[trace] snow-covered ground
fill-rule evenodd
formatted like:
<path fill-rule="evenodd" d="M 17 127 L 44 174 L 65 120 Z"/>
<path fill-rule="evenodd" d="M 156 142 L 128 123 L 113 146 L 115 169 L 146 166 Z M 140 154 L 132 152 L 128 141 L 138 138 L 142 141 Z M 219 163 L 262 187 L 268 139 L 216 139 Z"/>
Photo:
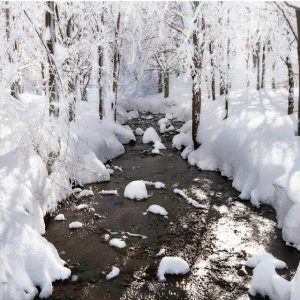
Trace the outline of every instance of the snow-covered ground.
<path fill-rule="evenodd" d="M 71 274 L 70 270 L 64 267 L 64 261 L 60 259 L 56 249 L 42 236 L 45 232 L 44 215 L 55 211 L 57 204 L 73 192 L 71 182 L 82 184 L 109 180 L 110 175 L 103 162 L 124 153 L 123 143 L 127 143 L 136 138 L 130 128 L 115 124 L 109 121 L 100 122 L 98 115 L 98 104 L 92 101 L 80 103 L 78 109 L 78 121 L 69 125 L 63 120 L 59 119 L 52 123 L 48 118 L 48 107 L 45 97 L 28 94 L 21 95 L 19 100 L 9 97 L 6 91 L 1 90 L 0 113 L 0 246 L 0 282 L 0 299 L 32 299 L 38 292 L 36 286 L 40 287 L 40 297 L 48 297 L 52 292 L 52 281 L 68 278 Z M 80 191 L 78 197 L 92 195 L 90 190 Z M 65 220 L 62 215 L 55 220 Z M 78 227 L 71 223 L 70 228 Z"/>

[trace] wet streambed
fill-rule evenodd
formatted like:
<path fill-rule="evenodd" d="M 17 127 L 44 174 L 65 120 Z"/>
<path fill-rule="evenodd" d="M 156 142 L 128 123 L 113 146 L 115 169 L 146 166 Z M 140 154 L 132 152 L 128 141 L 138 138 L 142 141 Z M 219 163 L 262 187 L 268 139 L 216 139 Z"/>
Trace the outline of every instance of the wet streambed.
<path fill-rule="evenodd" d="M 258 210 L 250 206 L 248 202 L 239 201 L 237 191 L 232 188 L 230 181 L 215 172 L 200 171 L 190 166 L 180 156 L 180 152 L 173 150 L 171 146 L 172 134 L 166 134 L 161 137 L 167 149 L 161 151 L 163 155 L 150 156 L 152 146 L 143 144 L 139 137 L 136 145 L 126 147 L 126 153 L 113 161 L 112 165 L 123 167 L 123 172 L 116 170 L 110 182 L 93 184 L 89 185 L 94 192 L 94 196 L 77 199 L 73 196 L 63 203 L 56 213 L 64 213 L 67 220 L 63 222 L 56 222 L 51 218 L 47 218 L 46 238 L 54 244 L 61 256 L 72 270 L 72 274 L 77 275 L 78 279 L 55 283 L 52 299 L 250 299 L 247 293 L 252 271 L 243 266 L 244 261 L 262 247 L 287 263 L 289 268 L 281 272 L 288 280 L 295 272 L 300 256 L 296 250 L 285 245 L 281 238 L 281 232 L 276 228 L 275 213 L 270 207 L 264 206 Z M 192 271 L 186 276 L 181 277 L 167 276 L 167 283 L 157 283 L 156 272 L 160 259 L 155 255 L 163 246 L 166 250 L 166 255 L 183 257 L 190 265 Z M 160 181 L 166 184 L 166 189 L 148 188 L 151 197 L 144 201 L 133 201 L 123 197 L 124 188 L 130 181 L 139 179 L 154 181 Z M 207 210 L 195 209 L 184 201 L 180 196 L 173 193 L 173 189 L 178 187 L 185 190 L 188 195 L 202 203 L 207 205 Z M 110 231 L 118 232 L 113 237 L 126 236 L 127 249 L 112 248 L 103 237 Z M 152 204 L 159 204 L 169 212 L 168 219 L 155 215 L 142 213 Z M 128 123 L 134 129 L 139 126 L 144 129 L 157 123 L 157 116 L 152 120 L 133 120 Z M 112 266 L 118 266 L 121 271 L 118 277 L 109 281 L 104 276 L 110 271 Z M 67 225 L 73 221 L 79 221 L 84 224 L 83 228 L 71 231 Z M 120 195 L 99 195 L 99 191 L 117 189 Z M 90 210 L 78 211 L 74 208 L 80 203 L 88 203 Z M 146 235 L 147 239 L 130 235 L 125 232 Z M 227 201 L 230 196 L 234 201 Z M 252 299 L 262 299 L 258 297 Z"/>

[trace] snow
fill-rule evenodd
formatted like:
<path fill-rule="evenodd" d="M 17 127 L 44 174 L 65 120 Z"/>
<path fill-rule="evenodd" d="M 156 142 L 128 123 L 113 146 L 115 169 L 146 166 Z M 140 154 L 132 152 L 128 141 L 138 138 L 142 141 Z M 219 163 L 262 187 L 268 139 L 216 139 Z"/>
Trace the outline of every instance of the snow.
<path fill-rule="evenodd" d="M 57 221 L 65 221 L 66 219 L 64 215 L 65 214 L 59 214 L 55 216 L 54 220 Z"/>
<path fill-rule="evenodd" d="M 160 251 L 156 254 L 157 258 L 159 256 L 161 256 L 165 255 L 166 249 L 165 248 L 161 248 Z"/>
<path fill-rule="evenodd" d="M 172 191 L 177 194 L 178 194 L 184 198 L 188 204 L 189 204 L 196 208 L 207 209 L 207 207 L 205 205 L 201 204 L 197 201 L 189 197 L 185 194 L 183 190 L 176 188 Z"/>
<path fill-rule="evenodd" d="M 158 214 L 163 216 L 167 216 L 168 214 L 168 212 L 163 207 L 159 205 L 153 204 L 154 205 L 150 205 L 146 211 L 149 212 L 150 212 L 154 214 Z"/>
<path fill-rule="evenodd" d="M 283 239 L 289 244 L 293 244 L 300 252 L 300 203 L 296 203 L 291 207 L 286 215 L 285 219 L 284 219 L 282 231 Z"/>
<path fill-rule="evenodd" d="M 83 190 L 80 188 L 76 188 L 72 189 L 72 191 L 74 194 L 77 193 L 81 192 Z"/>
<path fill-rule="evenodd" d="M 123 171 L 122 167 L 118 166 L 115 166 L 113 167 L 115 171 L 116 170 L 122 172 L 123 172 Z"/>
<path fill-rule="evenodd" d="M 109 241 L 109 245 L 114 247 L 121 248 L 125 248 L 127 246 L 125 242 L 126 241 L 121 240 L 123 239 L 114 238 Z"/>
<path fill-rule="evenodd" d="M 80 211 L 83 210 L 87 209 L 90 207 L 86 204 L 81 204 L 77 206 L 76 205 L 76 210 Z"/>
<path fill-rule="evenodd" d="M 147 128 L 143 135 L 143 140 L 142 138 L 143 143 L 155 143 L 157 141 L 161 142 L 161 140 L 157 133 L 153 127 L 148 127 L 150 128 Z"/>
<path fill-rule="evenodd" d="M 277 259 L 271 254 L 267 252 L 264 251 L 257 254 L 248 260 L 245 264 L 247 266 L 251 268 L 255 268 L 259 263 L 267 261 L 271 261 L 275 268 L 278 269 L 282 269 L 287 267 L 286 263 L 282 261 Z"/>
<path fill-rule="evenodd" d="M 159 120 L 158 123 L 160 129 L 160 133 L 165 133 L 167 130 L 168 132 L 167 127 L 170 127 L 172 125 L 169 119 L 167 118 L 163 118 Z"/>
<path fill-rule="evenodd" d="M 158 280 L 161 282 L 165 282 L 166 280 L 165 276 L 166 274 L 175 275 L 183 275 L 187 274 L 190 270 L 188 263 L 186 261 L 179 257 L 169 257 L 165 256 L 160 262 L 159 267 L 157 273 Z"/>
<path fill-rule="evenodd" d="M 291 291 L 291 299 L 289 300 L 296 300 L 300 299 L 300 265 L 299 265 L 296 273 L 291 283 L 292 284 Z"/>
<path fill-rule="evenodd" d="M 124 193 L 124 197 L 131 199 L 140 200 L 148 198 L 148 195 L 146 185 L 144 181 L 142 180 L 137 180 L 129 183 L 125 188 Z"/>
<path fill-rule="evenodd" d="M 106 195 L 114 195 L 118 196 L 118 191 L 116 190 L 103 190 L 99 192 L 99 194 Z"/>
<path fill-rule="evenodd" d="M 246 262 L 246 266 L 254 268 L 253 272 L 253 276 L 251 281 L 249 290 L 249 294 L 253 296 L 259 294 L 263 296 L 267 296 L 271 299 L 278 300 L 291 300 L 291 283 L 277 274 L 275 269 L 279 269 L 287 267 L 285 263 L 275 258 L 271 253 L 263 252 L 256 255 L 252 258 Z"/>
<path fill-rule="evenodd" d="M 135 131 L 136 135 L 140 136 L 144 134 L 144 130 L 142 128 L 138 127 L 138 129 L 137 127 Z"/>
<path fill-rule="evenodd" d="M 111 271 L 109 271 L 111 272 L 107 274 L 106 277 L 107 280 L 110 280 L 118 276 L 119 276 L 120 272 L 120 269 L 118 268 L 119 267 L 113 266 Z"/>
<path fill-rule="evenodd" d="M 78 229 L 83 227 L 83 224 L 81 222 L 75 221 L 73 223 L 72 221 L 69 225 L 69 228 L 72 229 Z"/>
<path fill-rule="evenodd" d="M 93 191 L 89 189 L 90 190 L 85 190 L 87 189 L 83 190 L 78 194 L 78 198 L 89 196 L 93 196 L 94 195 Z"/>
<path fill-rule="evenodd" d="M 166 187 L 164 183 L 158 181 L 156 182 L 148 181 L 144 181 L 144 183 L 148 186 L 153 186 L 157 189 L 161 189 Z"/>

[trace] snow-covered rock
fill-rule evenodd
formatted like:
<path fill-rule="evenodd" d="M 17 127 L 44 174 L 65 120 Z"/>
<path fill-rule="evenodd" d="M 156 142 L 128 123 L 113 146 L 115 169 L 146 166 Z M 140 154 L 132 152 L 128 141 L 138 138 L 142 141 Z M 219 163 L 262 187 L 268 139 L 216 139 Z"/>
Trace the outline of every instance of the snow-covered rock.
<path fill-rule="evenodd" d="M 63 215 L 65 214 L 59 214 L 55 216 L 54 220 L 57 221 L 62 221 L 66 220 L 65 216 Z"/>
<path fill-rule="evenodd" d="M 79 193 L 77 197 L 79 198 L 89 196 L 93 196 L 94 194 L 92 190 L 90 189 L 86 190 L 88 189 L 85 189 L 83 190 Z"/>
<path fill-rule="evenodd" d="M 277 259 L 271 254 L 267 252 L 263 251 L 250 258 L 245 264 L 246 266 L 251 268 L 255 268 L 259 263 L 267 261 L 271 261 L 275 268 L 278 269 L 282 269 L 287 267 L 286 263 L 282 261 Z"/>
<path fill-rule="evenodd" d="M 167 127 L 172 125 L 171 124 L 171 123 L 169 119 L 167 118 L 163 118 L 159 120 L 158 123 L 158 124 L 160 128 L 160 133 L 163 133 L 167 131 Z"/>
<path fill-rule="evenodd" d="M 137 129 L 136 127 L 135 134 L 139 136 L 140 136 L 144 134 L 144 130 L 142 128 L 138 127 Z"/>
<path fill-rule="evenodd" d="M 72 221 L 69 225 L 69 228 L 72 229 L 78 229 L 83 227 L 83 224 L 81 222 L 75 221 L 73 223 Z"/>
<path fill-rule="evenodd" d="M 163 216 L 167 216 L 168 214 L 168 212 L 163 207 L 159 205 L 153 204 L 154 205 L 150 205 L 147 210 L 147 212 L 150 212 L 154 214 L 158 214 Z"/>
<path fill-rule="evenodd" d="M 76 210 L 80 211 L 83 210 L 87 209 L 90 207 L 86 204 L 78 204 L 80 205 L 76 206 Z"/>
<path fill-rule="evenodd" d="M 119 276 L 120 272 L 120 269 L 118 267 L 114 266 L 113 266 L 111 271 L 106 275 L 106 279 L 109 280 L 110 280 L 118 276 Z"/>
<path fill-rule="evenodd" d="M 159 267 L 157 272 L 157 276 L 159 281 L 162 282 L 166 281 L 165 275 L 167 274 L 172 275 L 183 275 L 187 274 L 190 270 L 188 263 L 186 261 L 179 257 L 171 257 L 165 256 L 160 262 Z"/>
<path fill-rule="evenodd" d="M 117 248 L 125 248 L 127 246 L 126 242 L 121 239 L 117 238 L 114 238 L 109 241 L 109 245 Z"/>
<path fill-rule="evenodd" d="M 148 198 L 148 195 L 146 185 L 144 181 L 142 180 L 137 180 L 129 183 L 125 188 L 124 193 L 124 197 L 131 199 L 140 200 Z"/>
<path fill-rule="evenodd" d="M 148 127 L 150 128 L 147 128 L 143 135 L 143 140 L 142 138 L 143 143 L 155 143 L 157 141 L 161 142 L 161 140 L 157 133 L 153 127 Z"/>

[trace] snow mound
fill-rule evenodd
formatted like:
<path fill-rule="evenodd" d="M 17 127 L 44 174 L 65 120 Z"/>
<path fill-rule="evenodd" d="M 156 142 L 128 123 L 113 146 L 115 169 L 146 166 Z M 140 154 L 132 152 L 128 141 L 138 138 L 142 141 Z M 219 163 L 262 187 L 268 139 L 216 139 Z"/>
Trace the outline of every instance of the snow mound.
<path fill-rule="evenodd" d="M 127 245 L 122 239 L 114 238 L 109 241 L 109 245 L 117 248 L 125 248 Z"/>
<path fill-rule="evenodd" d="M 245 264 L 246 266 L 251 268 L 255 268 L 258 264 L 262 262 L 269 261 L 273 263 L 275 268 L 278 269 L 282 269 L 287 267 L 286 263 L 282 261 L 277 259 L 271 254 L 267 252 L 263 251 L 250 258 Z"/>
<path fill-rule="evenodd" d="M 183 275 L 187 274 L 190 270 L 188 263 L 186 261 L 179 257 L 169 257 L 165 256 L 160 262 L 159 267 L 157 273 L 158 280 L 161 282 L 165 282 L 166 280 L 165 276 L 166 274 L 175 275 Z"/>
<path fill-rule="evenodd" d="M 270 260 L 265 261 L 261 262 L 257 265 L 253 271 L 253 276 L 250 284 L 249 293 L 250 295 L 255 296 L 257 293 L 263 296 L 267 296 L 271 299 L 278 300 L 291 300 L 291 283 L 277 274 L 275 270 L 275 265 L 274 261 Z"/>
<path fill-rule="evenodd" d="M 150 128 L 147 128 L 143 135 L 143 140 L 142 138 L 143 143 L 152 143 L 150 142 L 155 143 L 157 141 L 161 142 L 161 140 L 157 133 L 153 127 L 148 127 Z"/>
<path fill-rule="evenodd" d="M 154 205 L 150 205 L 146 211 L 149 212 L 150 212 L 154 214 L 158 214 L 163 216 L 167 216 L 168 214 L 168 212 L 163 207 L 159 205 L 153 204 Z"/>
<path fill-rule="evenodd" d="M 107 274 L 106 277 L 107 280 L 110 280 L 118 276 L 119 276 L 120 272 L 120 269 L 117 267 L 113 266 L 111 271 L 109 271 L 111 272 Z"/>
<path fill-rule="evenodd" d="M 148 198 L 148 195 L 145 182 L 142 180 L 137 180 L 129 183 L 125 188 L 124 193 L 124 197 L 131 199 L 140 200 Z"/>
<path fill-rule="evenodd" d="M 189 204 L 196 208 L 207 209 L 207 207 L 206 206 L 201 204 L 197 201 L 187 196 L 183 191 L 184 190 L 181 190 L 176 188 L 172 191 L 177 194 L 178 194 L 184 198 L 188 204 Z"/>
<path fill-rule="evenodd" d="M 83 227 L 83 224 L 81 222 L 75 221 L 69 224 L 69 226 L 70 229 L 78 229 Z"/>
<path fill-rule="evenodd" d="M 186 147 L 187 147 L 193 144 L 191 132 L 186 133 L 182 132 L 177 135 L 174 136 L 172 140 L 172 144 L 173 148 L 176 148 L 177 150 L 181 150 L 183 146 Z"/>
<path fill-rule="evenodd" d="M 66 220 L 66 219 L 64 215 L 65 214 L 59 214 L 53 219 L 56 221 L 62 221 Z"/>
<path fill-rule="evenodd" d="M 136 135 L 140 136 L 144 134 L 144 130 L 142 128 L 138 127 L 138 129 L 137 127 L 135 131 Z"/>
<path fill-rule="evenodd" d="M 169 119 L 167 118 L 163 118 L 159 120 L 158 123 L 160 129 L 160 133 L 165 133 L 167 130 L 168 132 L 167 127 L 172 125 Z"/>

